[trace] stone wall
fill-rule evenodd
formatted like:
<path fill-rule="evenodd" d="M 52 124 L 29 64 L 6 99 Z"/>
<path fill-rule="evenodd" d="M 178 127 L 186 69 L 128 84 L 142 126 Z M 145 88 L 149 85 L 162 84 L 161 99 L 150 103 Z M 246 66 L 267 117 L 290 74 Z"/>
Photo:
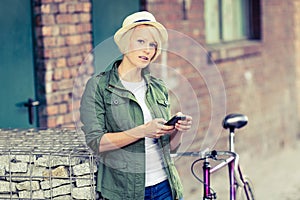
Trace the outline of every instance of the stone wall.
<path fill-rule="evenodd" d="M 96 162 L 93 155 L 85 145 L 84 138 L 75 132 L 77 131 L 67 130 L 0 130 L 0 199 L 59 199 L 63 200 L 70 199 L 96 199 L 97 197 L 95 190 L 96 181 L 95 178 L 95 172 L 97 171 Z"/>

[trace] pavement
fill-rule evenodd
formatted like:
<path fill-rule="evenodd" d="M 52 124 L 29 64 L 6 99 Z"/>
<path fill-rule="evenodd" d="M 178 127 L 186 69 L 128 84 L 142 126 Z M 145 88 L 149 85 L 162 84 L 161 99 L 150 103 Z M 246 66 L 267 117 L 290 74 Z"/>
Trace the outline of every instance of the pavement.
<path fill-rule="evenodd" d="M 258 164 L 257 168 L 249 168 L 248 173 L 255 186 L 255 190 L 256 194 L 258 200 L 300 200 L 300 146 L 299 142 L 295 146 L 287 148 L 275 155 L 269 157 L 265 159 L 261 159 Z"/>
<path fill-rule="evenodd" d="M 243 172 L 249 176 L 254 186 L 255 194 L 257 200 L 300 200 L 300 140 L 298 140 L 295 145 L 285 148 L 279 152 L 267 155 L 263 157 L 250 159 L 246 162 L 241 162 Z M 189 166 L 187 163 L 191 163 L 193 159 L 184 158 L 176 162 L 177 167 L 181 176 L 185 191 L 184 200 L 202 200 L 202 189 L 203 185 L 197 181 L 191 174 Z M 229 200 L 228 193 L 228 180 L 227 176 L 228 170 L 226 169 L 216 175 L 212 175 L 212 184 L 217 194 L 218 199 L 223 200 Z M 201 165 L 199 165 L 199 175 L 202 176 Z"/>

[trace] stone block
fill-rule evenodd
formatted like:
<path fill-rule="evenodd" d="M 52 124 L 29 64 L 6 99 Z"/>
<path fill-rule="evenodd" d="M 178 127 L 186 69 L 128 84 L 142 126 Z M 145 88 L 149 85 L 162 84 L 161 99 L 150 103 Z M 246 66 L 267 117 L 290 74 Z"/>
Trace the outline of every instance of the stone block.
<path fill-rule="evenodd" d="M 49 155 L 45 155 L 45 156 L 38 158 L 36 162 L 34 163 L 38 166 L 50 167 L 54 167 L 62 165 L 67 166 L 72 166 L 77 164 L 80 163 L 80 159 L 76 157 L 71 157 L 71 159 L 70 160 L 69 156 L 59 156 Z"/>
<path fill-rule="evenodd" d="M 77 165 L 76 164 L 73 168 L 73 172 L 75 176 L 79 176 L 87 174 L 94 173 L 97 171 L 97 168 L 95 164 L 85 163 Z"/>
<path fill-rule="evenodd" d="M 86 175 L 82 176 L 76 177 L 76 186 L 79 187 L 88 186 L 92 186 L 96 184 L 96 183 L 95 179 L 93 175 L 92 176 L 90 175 Z"/>
<path fill-rule="evenodd" d="M 16 192 L 16 184 L 13 182 L 4 181 L 0 181 L 0 193 L 3 193 Z"/>
<path fill-rule="evenodd" d="M 47 170 L 43 172 L 43 177 L 44 175 L 45 179 L 48 179 L 52 177 L 67 178 L 69 177 L 67 169 L 63 166 L 60 166 L 52 170 Z"/>
<path fill-rule="evenodd" d="M 70 185 L 65 185 L 55 188 L 51 189 L 53 190 L 45 190 L 44 193 L 45 198 L 57 197 L 57 196 L 70 194 L 72 189 L 72 186 Z"/>
<path fill-rule="evenodd" d="M 84 199 L 86 200 L 91 199 L 95 199 L 95 188 L 87 187 L 82 187 L 80 188 L 73 188 L 72 193 L 72 197 L 75 199 Z"/>
<path fill-rule="evenodd" d="M 41 184 L 41 188 L 44 190 L 52 188 L 58 187 L 62 185 L 70 184 L 70 181 L 72 180 L 68 179 L 52 179 L 51 181 L 49 180 L 44 181 L 39 184 Z"/>
<path fill-rule="evenodd" d="M 16 184 L 16 188 L 19 190 L 26 190 L 35 191 L 40 189 L 40 186 L 39 181 L 23 181 L 25 182 L 21 182 Z"/>
<path fill-rule="evenodd" d="M 22 199 L 45 199 L 44 194 L 42 190 L 37 190 L 39 191 L 20 191 L 19 194 L 19 198 Z"/>

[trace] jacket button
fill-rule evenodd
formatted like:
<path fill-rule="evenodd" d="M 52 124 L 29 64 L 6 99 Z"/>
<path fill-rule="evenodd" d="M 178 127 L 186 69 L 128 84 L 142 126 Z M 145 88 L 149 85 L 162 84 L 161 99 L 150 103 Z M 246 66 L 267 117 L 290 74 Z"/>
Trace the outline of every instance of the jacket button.
<path fill-rule="evenodd" d="M 167 100 L 166 99 L 164 103 L 167 105 L 169 104 Z"/>
<path fill-rule="evenodd" d="M 119 103 L 118 100 L 114 100 L 113 102 L 114 104 L 118 104 Z"/>

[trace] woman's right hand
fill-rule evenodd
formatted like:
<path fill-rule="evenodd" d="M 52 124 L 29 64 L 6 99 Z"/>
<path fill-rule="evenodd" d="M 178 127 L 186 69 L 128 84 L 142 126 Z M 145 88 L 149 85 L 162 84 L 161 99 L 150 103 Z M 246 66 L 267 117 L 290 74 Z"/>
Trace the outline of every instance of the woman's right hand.
<path fill-rule="evenodd" d="M 144 137 L 154 138 L 158 138 L 166 134 L 168 134 L 174 130 L 175 128 L 174 126 L 170 126 L 164 125 L 166 122 L 167 121 L 161 118 L 157 118 L 150 121 L 146 123 L 147 124 L 142 125 Z"/>

